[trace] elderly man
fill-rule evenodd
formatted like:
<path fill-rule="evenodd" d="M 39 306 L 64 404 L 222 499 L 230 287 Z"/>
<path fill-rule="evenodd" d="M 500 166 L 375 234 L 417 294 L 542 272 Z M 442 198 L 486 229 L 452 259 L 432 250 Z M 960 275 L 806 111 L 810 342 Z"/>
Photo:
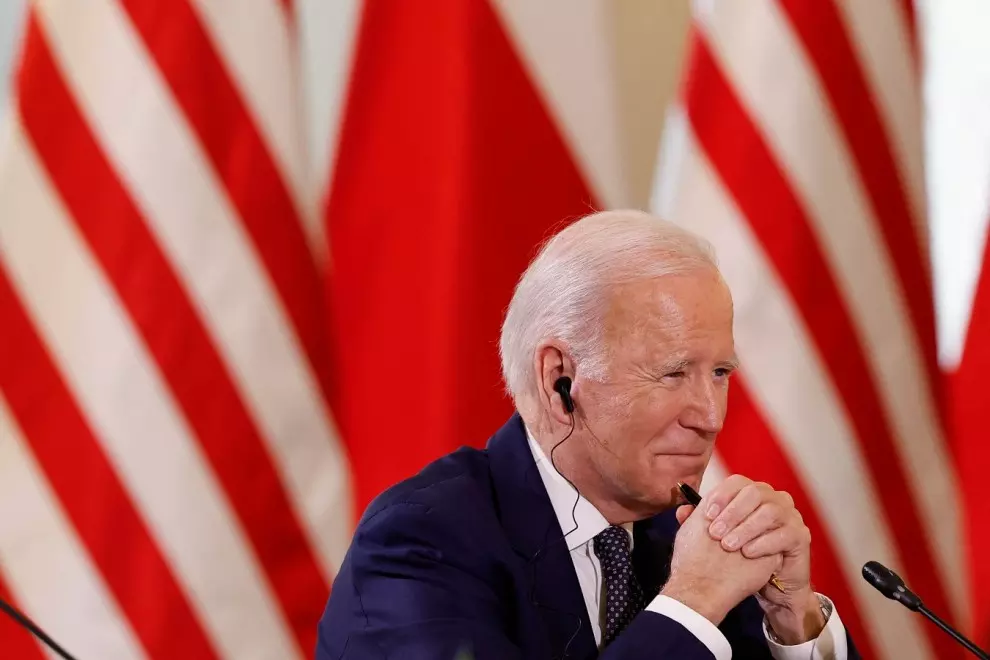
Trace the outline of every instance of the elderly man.
<path fill-rule="evenodd" d="M 485 450 L 460 449 L 377 497 L 362 518 L 319 627 L 318 660 L 393 658 L 404 660 L 599 658 L 607 659 L 846 658 L 857 656 L 831 603 L 810 588 L 810 535 L 788 494 L 737 475 L 716 486 L 696 508 L 683 504 L 677 482 L 698 487 L 724 420 L 730 377 L 736 366 L 732 330 L 732 301 L 707 245 L 683 229 L 640 212 L 595 213 L 576 222 L 549 241 L 519 280 L 502 329 L 501 350 L 505 380 L 518 412 L 490 440 Z M 782 590 L 769 584 L 774 575 Z"/>

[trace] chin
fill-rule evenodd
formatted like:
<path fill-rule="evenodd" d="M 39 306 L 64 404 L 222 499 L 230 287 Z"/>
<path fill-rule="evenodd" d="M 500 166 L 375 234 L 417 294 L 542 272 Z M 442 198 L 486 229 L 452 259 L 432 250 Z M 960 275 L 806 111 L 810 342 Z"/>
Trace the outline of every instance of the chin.
<path fill-rule="evenodd" d="M 704 468 L 702 468 L 685 474 L 676 480 L 677 481 L 682 482 L 690 486 L 700 493 L 700 488 L 704 472 Z"/>
<path fill-rule="evenodd" d="M 673 508 L 682 503 L 681 498 L 677 489 L 676 480 L 668 478 L 660 482 L 662 486 L 658 488 L 655 487 L 645 493 L 637 499 L 644 507 L 647 514 L 654 515 Z"/>
<path fill-rule="evenodd" d="M 692 455 L 672 454 L 668 455 L 657 456 L 652 471 L 652 483 L 675 487 L 678 482 L 686 483 L 697 489 L 709 462 L 709 455 Z"/>

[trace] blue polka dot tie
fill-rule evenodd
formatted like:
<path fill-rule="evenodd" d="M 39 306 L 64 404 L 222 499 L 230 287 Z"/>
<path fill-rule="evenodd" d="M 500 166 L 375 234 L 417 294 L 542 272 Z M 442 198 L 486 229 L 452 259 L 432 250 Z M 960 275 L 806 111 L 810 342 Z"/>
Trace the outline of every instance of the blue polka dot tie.
<path fill-rule="evenodd" d="M 593 540 L 595 553 L 601 564 L 606 589 L 605 610 L 603 618 L 603 646 L 611 642 L 632 620 L 646 605 L 646 598 L 634 572 L 630 547 L 630 534 L 621 526 L 610 526 L 600 533 Z"/>

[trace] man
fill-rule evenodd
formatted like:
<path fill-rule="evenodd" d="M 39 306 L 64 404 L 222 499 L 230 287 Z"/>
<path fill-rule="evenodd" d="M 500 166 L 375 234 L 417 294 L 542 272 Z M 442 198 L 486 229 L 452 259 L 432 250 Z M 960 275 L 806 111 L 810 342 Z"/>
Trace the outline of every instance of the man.
<path fill-rule="evenodd" d="M 676 483 L 699 486 L 725 415 L 730 376 L 735 367 L 731 297 L 706 243 L 676 226 L 637 211 L 598 213 L 579 220 L 550 240 L 520 279 L 505 318 L 500 344 L 505 380 L 518 412 L 491 438 L 485 450 L 460 449 L 377 497 L 361 520 L 319 627 L 318 660 L 371 658 L 422 659 L 572 659 L 856 658 L 836 610 L 810 587 L 810 536 L 789 495 L 737 475 L 712 489 L 697 508 L 684 505 Z"/>

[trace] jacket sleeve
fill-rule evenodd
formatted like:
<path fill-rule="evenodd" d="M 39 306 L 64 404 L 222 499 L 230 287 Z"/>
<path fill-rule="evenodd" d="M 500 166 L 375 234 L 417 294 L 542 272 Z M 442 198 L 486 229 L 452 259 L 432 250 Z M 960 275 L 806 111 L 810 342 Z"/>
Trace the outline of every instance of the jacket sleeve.
<path fill-rule="evenodd" d="M 679 623 L 669 617 L 649 611 L 644 611 L 637 615 L 632 622 L 605 650 L 600 656 L 600 660 L 624 660 L 628 658 L 642 659 L 653 658 L 663 659 L 710 660 L 714 657 L 706 645 Z"/>

